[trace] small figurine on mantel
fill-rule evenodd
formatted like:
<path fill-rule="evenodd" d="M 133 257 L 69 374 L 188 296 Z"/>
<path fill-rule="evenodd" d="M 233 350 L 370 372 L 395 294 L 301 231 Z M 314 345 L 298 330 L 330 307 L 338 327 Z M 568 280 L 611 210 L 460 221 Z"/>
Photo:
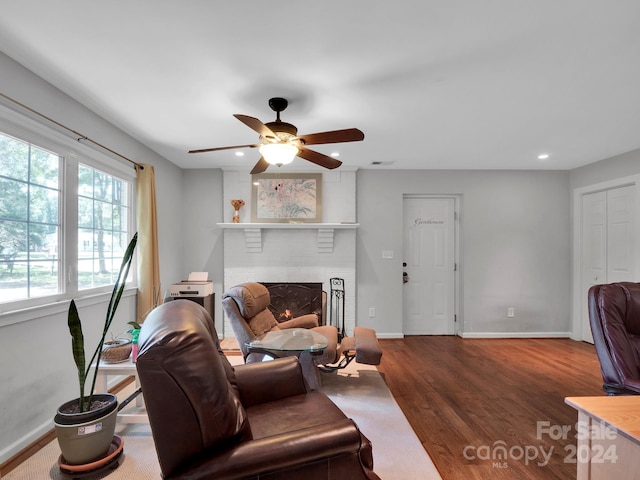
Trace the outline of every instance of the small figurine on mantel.
<path fill-rule="evenodd" d="M 233 199 L 235 200 L 231 200 L 231 205 L 233 206 L 234 210 L 233 218 L 232 219 L 232 223 L 240 223 L 240 216 L 239 212 L 240 208 L 244 206 L 245 204 L 244 200 L 240 199 Z"/>

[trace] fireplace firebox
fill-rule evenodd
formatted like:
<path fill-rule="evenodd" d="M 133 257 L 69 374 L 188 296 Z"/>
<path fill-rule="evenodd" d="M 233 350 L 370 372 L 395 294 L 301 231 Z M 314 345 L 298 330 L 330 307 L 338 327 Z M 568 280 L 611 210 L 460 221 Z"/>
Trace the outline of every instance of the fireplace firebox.
<path fill-rule="evenodd" d="M 324 325 L 325 321 L 325 308 L 326 302 L 325 295 L 322 289 L 323 284 L 319 282 L 296 283 L 292 282 L 260 282 L 269 290 L 271 303 L 268 308 L 273 314 L 277 321 L 281 322 L 307 314 L 314 314 L 318 316 L 318 325 Z"/>

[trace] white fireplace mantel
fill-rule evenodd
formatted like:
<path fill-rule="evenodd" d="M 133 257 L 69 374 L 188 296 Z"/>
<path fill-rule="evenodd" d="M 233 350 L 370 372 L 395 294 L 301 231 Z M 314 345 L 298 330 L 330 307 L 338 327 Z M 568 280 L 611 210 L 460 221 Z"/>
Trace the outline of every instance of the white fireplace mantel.
<path fill-rule="evenodd" d="M 359 223 L 216 223 L 221 229 L 243 229 L 245 238 L 245 247 L 247 252 L 258 253 L 262 253 L 262 229 L 312 229 L 317 231 L 317 246 L 318 252 L 333 252 L 334 242 L 334 231 L 337 229 L 358 229 Z"/>

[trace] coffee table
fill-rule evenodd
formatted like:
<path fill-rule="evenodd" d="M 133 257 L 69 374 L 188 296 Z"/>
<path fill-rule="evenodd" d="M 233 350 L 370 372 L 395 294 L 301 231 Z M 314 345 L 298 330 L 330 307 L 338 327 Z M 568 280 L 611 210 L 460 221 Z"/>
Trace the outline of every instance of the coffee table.
<path fill-rule="evenodd" d="M 301 328 L 286 329 L 271 331 L 259 336 L 252 340 L 245 343 L 249 353 L 263 353 L 275 358 L 295 355 L 298 356 L 303 352 L 308 352 L 312 355 L 321 355 L 328 345 L 328 341 L 326 337 L 312 330 Z"/>

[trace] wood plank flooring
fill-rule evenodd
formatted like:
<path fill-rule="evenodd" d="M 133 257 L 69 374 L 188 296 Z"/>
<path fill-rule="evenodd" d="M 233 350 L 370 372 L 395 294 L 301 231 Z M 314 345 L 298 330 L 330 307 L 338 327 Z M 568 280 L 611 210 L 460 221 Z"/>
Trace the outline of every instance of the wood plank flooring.
<path fill-rule="evenodd" d="M 563 402 L 566 396 L 604 395 L 599 365 L 593 345 L 568 339 L 462 339 L 456 336 L 410 336 L 403 339 L 381 339 L 380 343 L 383 351 L 382 363 L 378 368 L 398 403 L 444 480 L 495 479 L 567 480 L 576 478 L 576 464 L 571 462 L 571 445 L 575 446 L 577 412 Z M 566 440 L 552 433 L 564 426 L 569 429 Z M 506 457 L 491 458 L 504 451 L 498 447 L 506 447 Z"/>

